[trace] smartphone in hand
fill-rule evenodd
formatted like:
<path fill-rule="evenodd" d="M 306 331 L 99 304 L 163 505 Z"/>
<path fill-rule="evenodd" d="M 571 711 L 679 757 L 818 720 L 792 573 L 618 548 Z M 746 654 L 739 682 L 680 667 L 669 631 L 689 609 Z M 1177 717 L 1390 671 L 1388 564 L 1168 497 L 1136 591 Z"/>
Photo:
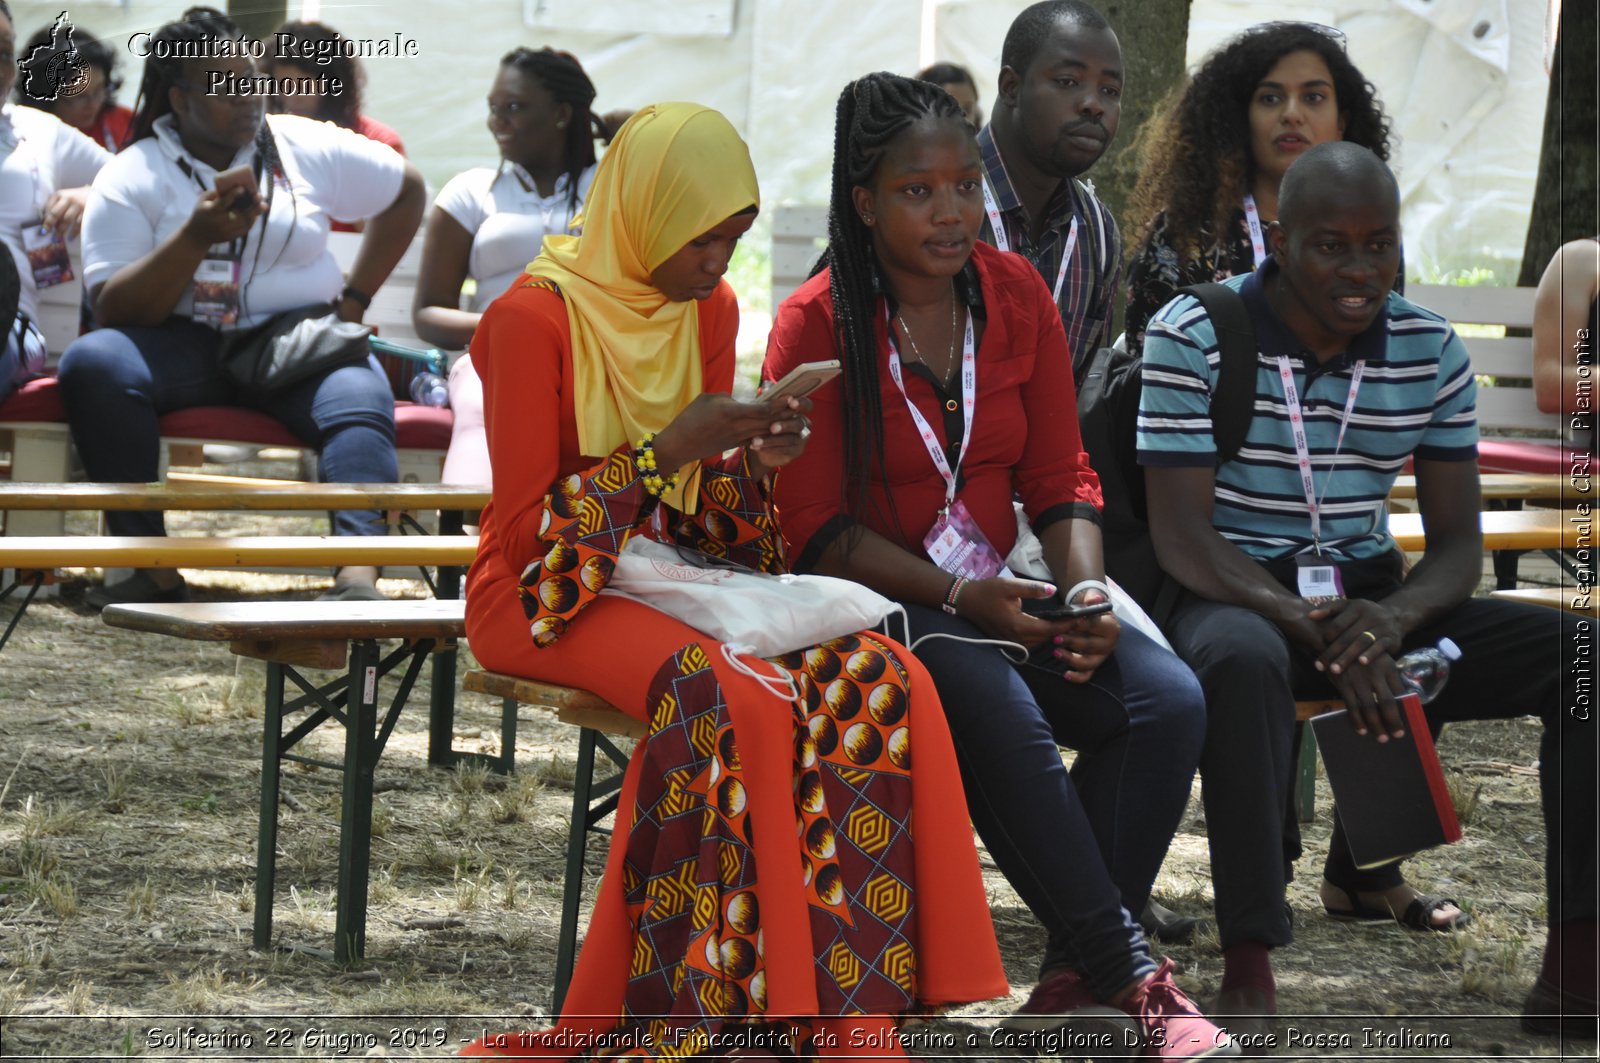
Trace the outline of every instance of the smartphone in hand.
<path fill-rule="evenodd" d="M 1112 611 L 1114 605 L 1109 600 L 1087 604 L 1069 604 L 1061 600 L 1058 594 L 1045 598 L 1022 599 L 1021 606 L 1023 611 L 1029 615 L 1048 620 L 1078 619 L 1100 615 Z"/>
<path fill-rule="evenodd" d="M 838 375 L 841 370 L 841 361 L 835 359 L 805 363 L 794 368 L 781 379 L 771 384 L 756 396 L 756 402 L 769 403 L 791 397 L 804 397 Z"/>
<path fill-rule="evenodd" d="M 245 165 L 220 172 L 215 176 L 213 186 L 220 198 L 230 210 L 243 211 L 251 209 L 255 204 L 259 189 L 252 167 Z"/>

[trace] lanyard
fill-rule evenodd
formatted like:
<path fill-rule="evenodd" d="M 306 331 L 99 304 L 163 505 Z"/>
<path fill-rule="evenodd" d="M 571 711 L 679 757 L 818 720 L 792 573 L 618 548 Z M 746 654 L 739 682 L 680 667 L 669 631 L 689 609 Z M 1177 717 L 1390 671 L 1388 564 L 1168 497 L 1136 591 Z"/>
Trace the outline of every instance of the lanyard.
<path fill-rule="evenodd" d="M 1341 416 L 1338 434 L 1321 496 L 1315 493 L 1311 461 L 1300 401 L 1289 359 L 1281 354 L 1277 360 L 1285 396 L 1300 475 L 1310 517 L 1314 548 L 1320 556 L 1321 505 L 1335 472 L 1336 460 L 1351 417 L 1365 368 L 1365 360 L 1358 360 L 1353 371 L 1345 404 Z"/>
<path fill-rule="evenodd" d="M 904 387 L 901 368 L 901 359 L 894 338 L 892 321 L 885 302 L 885 324 L 889 347 L 888 367 L 892 379 L 906 403 L 909 412 L 937 471 L 946 484 L 946 500 L 942 512 L 947 514 L 956 494 L 956 469 L 952 469 L 935 433 L 925 418 L 909 398 Z M 956 468 L 967 455 L 975 410 L 975 346 L 972 314 L 969 307 L 966 314 L 961 373 L 963 430 L 961 448 Z"/>
<path fill-rule="evenodd" d="M 982 182 L 985 209 L 990 221 L 996 248 L 1002 251 L 1010 251 L 1009 239 L 993 188 L 986 176 Z M 1059 305 L 1061 289 L 1078 241 L 1079 219 L 1075 214 L 1071 220 L 1052 292 L 1053 301 Z"/>
<path fill-rule="evenodd" d="M 1262 225 L 1256 203 L 1252 195 L 1247 193 L 1244 197 L 1243 205 L 1251 241 L 1254 267 L 1259 268 L 1267 258 Z"/>

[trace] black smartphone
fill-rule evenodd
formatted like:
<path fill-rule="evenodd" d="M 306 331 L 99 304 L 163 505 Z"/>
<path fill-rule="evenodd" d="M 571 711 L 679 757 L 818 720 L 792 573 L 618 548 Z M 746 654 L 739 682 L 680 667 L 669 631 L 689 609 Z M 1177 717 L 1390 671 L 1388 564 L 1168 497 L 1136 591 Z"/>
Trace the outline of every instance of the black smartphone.
<path fill-rule="evenodd" d="M 1022 599 L 1022 610 L 1029 615 L 1048 620 L 1076 619 L 1095 616 L 1112 611 L 1113 605 L 1109 600 L 1088 604 L 1071 605 L 1062 601 L 1056 596 L 1039 599 Z"/>

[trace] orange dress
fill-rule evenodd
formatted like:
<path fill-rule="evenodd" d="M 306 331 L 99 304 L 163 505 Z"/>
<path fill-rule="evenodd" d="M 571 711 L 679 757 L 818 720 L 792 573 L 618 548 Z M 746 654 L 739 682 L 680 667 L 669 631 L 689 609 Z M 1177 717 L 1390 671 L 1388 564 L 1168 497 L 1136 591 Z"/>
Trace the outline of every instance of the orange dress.
<path fill-rule="evenodd" d="M 588 689 L 651 725 L 625 773 L 612 849 L 559 1025 L 548 1031 L 488 1035 L 465 1054 L 542 1058 L 673 1058 L 765 1043 L 775 1034 L 800 1058 L 900 1055 L 895 1016 L 1007 994 L 951 745 L 933 683 L 911 655 L 887 638 L 864 632 L 772 660 L 791 674 L 801 697 L 782 699 L 728 664 L 717 641 L 647 606 L 599 592 L 623 541 L 637 531 L 778 571 L 783 559 L 765 482 L 744 466 L 742 452 L 705 468 L 699 513 L 689 518 L 656 504 L 638 482 L 630 444 L 602 457 L 579 454 L 572 393 L 572 360 L 566 309 L 553 285 L 529 279 L 490 306 L 475 334 L 471 357 L 485 384 L 486 420 L 496 484 L 467 586 L 467 631 L 475 656 L 488 669 Z M 705 391 L 731 391 L 738 313 L 731 289 L 724 284 L 698 308 Z"/>

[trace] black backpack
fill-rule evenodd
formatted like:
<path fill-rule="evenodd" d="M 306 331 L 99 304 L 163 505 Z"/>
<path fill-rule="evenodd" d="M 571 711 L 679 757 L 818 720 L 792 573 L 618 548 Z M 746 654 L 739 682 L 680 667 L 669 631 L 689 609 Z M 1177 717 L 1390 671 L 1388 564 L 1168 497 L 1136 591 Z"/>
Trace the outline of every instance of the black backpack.
<path fill-rule="evenodd" d="M 1139 602 L 1158 624 L 1165 624 L 1180 587 L 1158 567 L 1149 531 L 1144 470 L 1137 461 L 1136 428 L 1142 385 L 1142 357 L 1113 347 L 1096 350 L 1077 382 L 1078 415 L 1084 447 L 1099 478 L 1103 496 L 1102 526 L 1105 572 Z M 1210 404 L 1218 466 L 1235 457 L 1243 444 L 1253 415 L 1257 358 L 1254 331 L 1239 293 L 1219 283 L 1204 283 L 1178 289 L 1178 294 L 1192 294 L 1205 308 L 1216 330 L 1221 358 L 1218 383 Z"/>

